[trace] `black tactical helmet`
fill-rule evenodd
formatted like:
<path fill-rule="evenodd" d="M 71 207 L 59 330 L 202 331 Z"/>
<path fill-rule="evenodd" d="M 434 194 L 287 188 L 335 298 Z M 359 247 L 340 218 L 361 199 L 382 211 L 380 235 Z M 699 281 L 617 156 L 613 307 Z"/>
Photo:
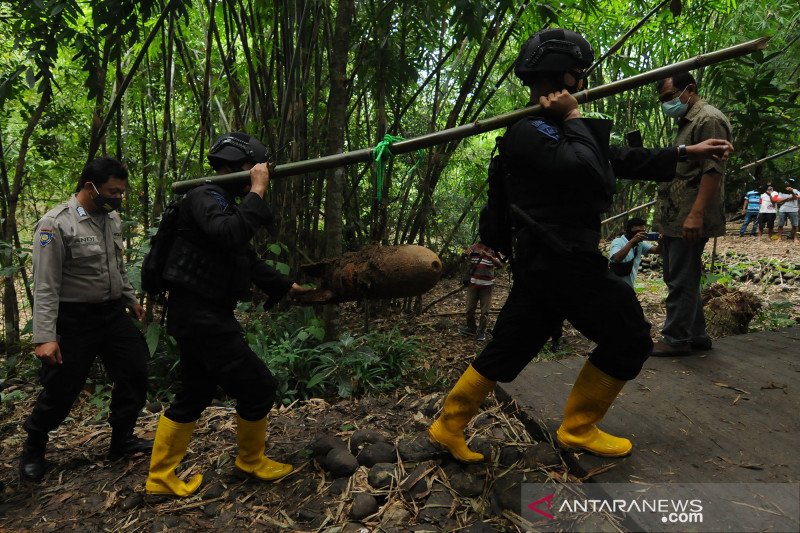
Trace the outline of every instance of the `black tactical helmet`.
<path fill-rule="evenodd" d="M 531 85 L 537 75 L 550 73 L 554 74 L 588 68 L 594 62 L 594 52 L 589 42 L 578 33 L 568 30 L 554 28 L 539 31 L 529 38 L 523 46 L 515 63 L 514 73 L 526 85 Z"/>
<path fill-rule="evenodd" d="M 238 132 L 231 132 L 220 136 L 211 147 L 207 156 L 212 167 L 216 169 L 222 166 L 226 166 L 236 169 L 242 164 L 249 162 L 258 163 L 268 162 L 269 156 L 267 148 L 256 138 L 244 133 Z"/>

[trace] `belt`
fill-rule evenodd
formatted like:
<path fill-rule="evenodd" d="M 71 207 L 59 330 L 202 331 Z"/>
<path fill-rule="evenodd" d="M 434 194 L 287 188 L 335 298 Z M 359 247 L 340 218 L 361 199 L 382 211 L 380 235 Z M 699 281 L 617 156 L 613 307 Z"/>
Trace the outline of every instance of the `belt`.
<path fill-rule="evenodd" d="M 59 302 L 59 311 L 95 313 L 106 313 L 123 307 L 121 298 L 102 302 L 91 303 L 87 302 Z"/>

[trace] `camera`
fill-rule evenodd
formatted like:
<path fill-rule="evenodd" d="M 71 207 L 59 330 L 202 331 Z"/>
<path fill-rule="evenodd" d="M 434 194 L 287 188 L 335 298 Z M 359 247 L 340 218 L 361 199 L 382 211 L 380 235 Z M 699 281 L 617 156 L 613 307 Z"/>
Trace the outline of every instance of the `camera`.
<path fill-rule="evenodd" d="M 658 237 L 660 236 L 658 232 L 648 232 L 645 239 L 649 241 L 656 241 L 660 238 Z"/>

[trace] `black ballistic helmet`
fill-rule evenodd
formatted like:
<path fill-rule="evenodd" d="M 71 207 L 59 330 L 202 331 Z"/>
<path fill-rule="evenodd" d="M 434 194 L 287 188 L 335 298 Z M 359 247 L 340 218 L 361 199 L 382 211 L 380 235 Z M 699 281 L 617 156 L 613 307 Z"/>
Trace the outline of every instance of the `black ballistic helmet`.
<path fill-rule="evenodd" d="M 594 52 L 589 42 L 578 33 L 568 30 L 554 28 L 542 30 L 536 33 L 525 42 L 515 63 L 514 74 L 526 85 L 531 85 L 537 77 L 543 74 L 555 74 L 589 68 L 594 60 Z"/>
<path fill-rule="evenodd" d="M 242 164 L 250 162 L 257 163 L 263 163 L 268 161 L 269 157 L 267 148 L 256 138 L 247 134 L 239 132 L 231 132 L 220 136 L 211 147 L 207 155 L 210 165 L 216 169 L 222 166 L 228 166 L 235 170 Z"/>

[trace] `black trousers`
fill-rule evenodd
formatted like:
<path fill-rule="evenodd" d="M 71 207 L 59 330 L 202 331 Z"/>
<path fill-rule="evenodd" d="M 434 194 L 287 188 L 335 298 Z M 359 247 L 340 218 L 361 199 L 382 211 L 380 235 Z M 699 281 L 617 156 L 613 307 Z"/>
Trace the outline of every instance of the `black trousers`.
<path fill-rule="evenodd" d="M 179 391 L 170 407 L 165 413 L 168 418 L 179 423 L 196 422 L 204 409 L 211 404 L 218 386 L 229 396 L 236 399 L 236 411 L 244 420 L 255 421 L 264 418 L 271 409 L 275 401 L 277 382 L 266 366 L 250 348 L 241 332 L 231 332 L 208 337 L 180 337 L 176 339 L 180 350 L 181 382 Z"/>
<path fill-rule="evenodd" d="M 588 358 L 600 370 L 620 380 L 630 380 L 636 377 L 652 351 L 650 328 L 633 289 L 608 271 L 606 260 L 598 254 L 586 254 L 582 257 L 573 257 L 560 263 L 558 268 L 535 271 L 515 271 L 514 283 L 507 300 L 498 317 L 493 332 L 493 338 L 472 364 L 479 373 L 489 379 L 502 382 L 511 382 L 537 354 L 565 318 L 579 331 L 597 345 Z"/>
<path fill-rule="evenodd" d="M 148 350 L 144 338 L 127 314 L 122 302 L 117 300 L 98 304 L 62 303 L 59 307 L 57 331 L 63 364 L 59 365 L 42 365 L 40 379 L 43 389 L 38 397 L 31 414 L 24 423 L 24 428 L 29 432 L 44 434 L 58 427 L 68 414 L 84 386 L 91 367 L 96 357 L 100 356 L 107 374 L 113 383 L 109 421 L 115 433 L 125 434 L 133 431 L 139 413 L 145 403 L 147 384 L 147 362 Z"/>

